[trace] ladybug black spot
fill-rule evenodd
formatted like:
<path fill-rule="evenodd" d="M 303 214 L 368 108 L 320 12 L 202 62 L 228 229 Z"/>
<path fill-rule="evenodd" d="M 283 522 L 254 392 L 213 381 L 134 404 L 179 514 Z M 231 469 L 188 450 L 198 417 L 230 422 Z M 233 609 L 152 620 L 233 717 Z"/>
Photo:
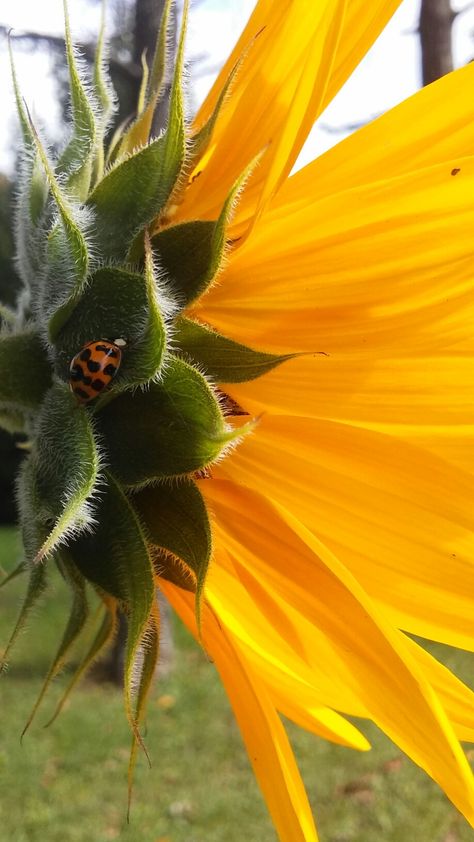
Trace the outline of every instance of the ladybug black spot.
<path fill-rule="evenodd" d="M 107 384 L 102 380 L 98 379 L 94 379 L 91 383 L 91 388 L 95 390 L 93 391 L 100 392 Z"/>
<path fill-rule="evenodd" d="M 82 368 L 77 365 L 75 365 L 70 371 L 70 379 L 73 381 L 78 381 L 82 380 L 83 372 L 82 373 Z"/>
<path fill-rule="evenodd" d="M 103 354 L 109 357 L 118 357 L 118 352 L 112 347 L 100 344 L 95 345 L 95 351 Z"/>
<path fill-rule="evenodd" d="M 114 376 L 117 370 L 117 366 L 113 363 L 109 363 L 108 365 L 104 367 L 103 371 L 106 376 L 112 377 Z"/>
<path fill-rule="evenodd" d="M 80 354 L 80 359 L 84 361 L 88 361 L 90 359 L 91 355 L 91 351 L 89 348 L 85 348 Z"/>
<path fill-rule="evenodd" d="M 101 368 L 101 364 L 98 362 L 92 360 L 88 360 L 87 363 L 87 367 L 89 371 L 93 373 L 97 373 Z"/>

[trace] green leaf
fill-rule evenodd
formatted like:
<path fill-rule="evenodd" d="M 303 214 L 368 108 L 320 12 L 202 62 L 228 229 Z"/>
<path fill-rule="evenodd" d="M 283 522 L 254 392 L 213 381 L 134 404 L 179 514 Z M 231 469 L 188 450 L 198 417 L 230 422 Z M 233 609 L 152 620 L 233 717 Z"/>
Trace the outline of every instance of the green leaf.
<path fill-rule="evenodd" d="M 116 603 L 109 599 L 102 614 L 102 620 L 89 648 L 77 667 L 74 672 L 63 694 L 60 699 L 52 716 L 45 726 L 46 727 L 50 726 L 59 715 L 72 691 L 90 667 L 104 651 L 107 646 L 113 637 L 116 623 Z"/>
<path fill-rule="evenodd" d="M 103 257 L 118 260 L 125 259 L 136 235 L 145 228 L 164 207 L 174 187 L 182 165 L 182 159 L 171 160 L 167 150 L 167 135 L 159 138 L 112 168 L 97 185 L 89 197 L 88 204 L 93 210 L 95 215 L 95 239 Z"/>
<path fill-rule="evenodd" d="M 9 410 L 31 411 L 38 407 L 51 384 L 51 368 L 45 348 L 37 332 L 33 328 L 21 333 L 6 333 L 0 336 L 0 406 Z"/>
<path fill-rule="evenodd" d="M 57 169 L 58 173 L 66 175 L 68 192 L 83 203 L 87 197 L 90 185 L 93 160 L 96 144 L 96 130 L 94 110 L 79 70 L 79 66 L 72 42 L 67 4 L 66 0 L 63 0 L 65 27 L 66 56 L 69 70 L 71 105 L 71 110 L 73 122 L 73 129 L 71 137 L 59 159 Z"/>
<path fill-rule="evenodd" d="M 33 463 L 35 471 L 37 495 L 41 505 L 41 515 L 44 522 L 52 521 L 54 525 L 36 556 L 36 561 L 43 559 L 57 546 L 71 536 L 91 527 L 94 522 L 90 497 L 96 489 L 99 469 L 99 459 L 89 415 L 64 384 L 55 384 L 44 399 L 36 430 L 36 446 L 32 453 Z"/>
<path fill-rule="evenodd" d="M 277 355 L 258 351 L 236 342 L 207 327 L 185 318 L 178 318 L 175 324 L 174 342 L 176 347 L 190 357 L 192 361 L 199 364 L 200 368 L 217 383 L 239 383 L 258 378 L 278 365 L 296 356 L 295 354 Z"/>
<path fill-rule="evenodd" d="M 212 550 L 212 541 L 210 524 L 205 502 L 195 483 L 189 479 L 184 479 L 178 483 L 170 483 L 150 486 L 133 495 L 130 500 L 138 512 L 146 528 L 150 543 L 165 550 L 181 559 L 192 570 L 196 580 L 196 611 L 199 626 L 201 601 Z M 160 560 L 156 559 L 155 567 L 160 574 Z M 167 567 L 163 564 L 162 575 L 166 578 Z M 171 572 L 176 575 L 176 567 Z"/>
<path fill-rule="evenodd" d="M 121 337 L 128 342 L 122 353 L 122 363 L 113 384 L 114 389 L 146 383 L 155 376 L 160 367 L 166 344 L 166 331 L 159 304 L 157 287 L 153 275 L 153 267 L 148 267 L 143 275 L 113 267 L 101 269 L 91 275 L 88 286 L 75 307 L 74 318 L 68 320 L 55 339 L 56 363 L 56 373 L 65 380 L 69 380 L 69 368 L 71 360 L 87 342 L 103 339 L 113 341 Z"/>
<path fill-rule="evenodd" d="M 146 391 L 136 391 L 133 395 L 124 392 L 97 413 L 98 429 L 106 447 L 108 465 L 121 482 L 130 486 L 144 484 L 149 480 L 191 473 L 213 462 L 227 443 L 240 434 L 226 427 L 215 396 L 203 376 L 184 361 L 170 357 L 163 366 L 163 374 L 160 382 L 152 382 Z"/>
<path fill-rule="evenodd" d="M 212 283 L 222 265 L 226 246 L 226 229 L 230 221 L 238 194 L 255 165 L 255 159 L 234 184 L 227 198 L 217 221 L 204 221 L 200 220 L 178 224 L 159 231 L 152 239 L 152 247 L 156 251 L 159 263 L 166 271 L 177 303 L 182 310 L 200 296 Z"/>
<path fill-rule="evenodd" d="M 89 613 L 84 580 L 75 567 L 63 557 L 58 565 L 66 581 L 71 589 L 73 597 L 70 611 L 70 615 L 59 646 L 44 680 L 42 687 L 21 735 L 22 739 L 30 726 L 52 680 L 58 673 L 63 666 L 73 645 L 77 640 L 84 627 Z"/>
<path fill-rule="evenodd" d="M 120 146 L 119 154 L 120 158 L 147 143 L 152 129 L 154 113 L 162 92 L 165 79 L 166 59 L 168 48 L 167 40 L 168 34 L 170 9 L 172 4 L 172 0 L 166 0 L 164 6 L 150 75 L 147 80 L 148 70 L 145 63 L 146 71 L 143 77 L 142 88 L 145 82 L 143 104 L 139 99 L 138 116 L 124 134 Z"/>
<path fill-rule="evenodd" d="M 107 473 L 107 483 L 102 492 L 100 521 L 93 535 L 82 535 L 70 544 L 69 552 L 76 566 L 86 578 L 120 601 L 124 605 L 128 619 L 128 629 L 125 662 L 124 689 L 127 716 L 136 739 L 142 744 L 133 708 L 133 669 L 134 661 L 147 629 L 154 604 L 155 592 L 153 568 L 144 535 L 136 514 L 115 479 Z"/>

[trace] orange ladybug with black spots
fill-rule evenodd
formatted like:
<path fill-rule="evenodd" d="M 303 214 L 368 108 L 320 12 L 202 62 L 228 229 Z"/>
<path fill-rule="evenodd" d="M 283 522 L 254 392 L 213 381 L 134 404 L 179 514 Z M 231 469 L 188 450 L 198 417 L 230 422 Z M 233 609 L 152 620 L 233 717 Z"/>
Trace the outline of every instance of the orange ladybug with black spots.
<path fill-rule="evenodd" d="M 126 344 L 126 340 L 122 339 L 111 340 L 98 340 L 89 342 L 75 355 L 70 364 L 69 384 L 72 391 L 80 403 L 88 403 L 93 400 L 108 387 L 118 372 L 122 359 L 122 349 Z"/>

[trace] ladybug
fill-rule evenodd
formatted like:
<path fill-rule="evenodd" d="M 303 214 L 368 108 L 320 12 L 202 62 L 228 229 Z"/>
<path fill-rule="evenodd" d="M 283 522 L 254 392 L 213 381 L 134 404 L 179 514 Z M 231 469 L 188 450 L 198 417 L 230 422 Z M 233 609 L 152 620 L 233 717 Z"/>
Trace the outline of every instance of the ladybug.
<path fill-rule="evenodd" d="M 99 340 L 88 342 L 73 358 L 70 365 L 70 375 L 69 382 L 71 390 L 81 403 L 88 403 L 97 397 L 111 382 L 115 376 L 120 366 L 122 357 L 122 347 L 126 346 L 126 341 L 122 339 L 117 339 L 112 342 L 108 340 Z"/>

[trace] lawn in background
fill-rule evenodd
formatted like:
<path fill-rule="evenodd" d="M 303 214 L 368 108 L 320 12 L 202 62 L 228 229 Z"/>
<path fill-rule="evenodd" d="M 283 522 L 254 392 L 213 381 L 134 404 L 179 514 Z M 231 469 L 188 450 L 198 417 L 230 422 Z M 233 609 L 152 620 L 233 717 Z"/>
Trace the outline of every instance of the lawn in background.
<path fill-rule="evenodd" d="M 21 746 L 18 738 L 34 702 L 66 618 L 69 595 L 56 576 L 54 586 L 15 648 L 8 672 L 0 678 L 1 731 L 0 748 L 0 842 L 239 842 L 277 842 L 252 773 L 228 704 L 213 667 L 179 624 L 175 623 L 176 659 L 173 673 L 158 680 L 149 705 L 145 740 L 153 763 L 151 771 L 141 757 L 137 769 L 130 825 L 126 824 L 127 764 L 130 741 L 119 689 L 85 680 L 77 689 L 59 719 L 48 730 L 43 728 L 64 685 L 65 675 L 57 680 Z M 330 744 L 289 725 L 289 731 L 317 818 L 321 842 L 473 842 L 473 832 L 436 786 L 373 726 L 359 723 L 375 749 L 364 754 Z M 0 591 L 0 648 L 7 642 L 25 586 L 25 577 L 20 577 Z M 0 531 L 0 566 L 11 571 L 20 551 L 14 530 L 4 529 Z M 457 650 L 430 648 L 465 679 L 472 673 L 473 657 Z"/>

